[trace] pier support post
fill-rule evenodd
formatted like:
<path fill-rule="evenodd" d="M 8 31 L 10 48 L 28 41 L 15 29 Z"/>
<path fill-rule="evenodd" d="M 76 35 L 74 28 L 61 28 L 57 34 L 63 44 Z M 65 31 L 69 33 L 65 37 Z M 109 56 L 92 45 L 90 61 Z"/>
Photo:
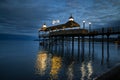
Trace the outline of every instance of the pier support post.
<path fill-rule="evenodd" d="M 91 44 L 90 46 L 91 42 L 91 36 L 89 36 L 89 55 L 90 57 L 91 49 Z"/>
<path fill-rule="evenodd" d="M 103 32 L 102 37 L 102 57 L 101 64 L 103 64 L 104 60 L 104 28 L 102 28 L 102 34 Z"/>
<path fill-rule="evenodd" d="M 62 36 L 62 56 L 64 53 L 64 36 Z"/>
<path fill-rule="evenodd" d="M 84 36 L 82 36 L 82 52 L 84 55 Z"/>
<path fill-rule="evenodd" d="M 49 44 L 48 42 L 49 46 L 49 51 L 50 49 L 50 41 L 51 39 L 49 35 Z"/>
<path fill-rule="evenodd" d="M 57 53 L 57 37 L 55 37 L 55 50 Z"/>
<path fill-rule="evenodd" d="M 79 56 L 80 52 L 80 36 L 78 36 L 78 59 L 80 55 Z"/>
<path fill-rule="evenodd" d="M 61 47 L 61 37 L 59 37 L 58 39 L 58 43 L 59 47 L 58 50 L 60 53 Z"/>
<path fill-rule="evenodd" d="M 51 46 L 53 52 L 53 37 L 51 37 Z"/>
<path fill-rule="evenodd" d="M 102 35 L 102 59 L 101 64 L 103 64 L 104 58 L 104 35 Z"/>
<path fill-rule="evenodd" d="M 107 62 L 109 62 L 109 36 L 111 35 L 107 34 Z"/>
<path fill-rule="evenodd" d="M 40 45 L 40 32 L 38 32 L 39 42 Z"/>
<path fill-rule="evenodd" d="M 67 48 L 67 53 L 70 53 L 72 51 L 68 49 L 72 48 L 71 47 L 71 42 L 70 37 L 67 37 L 67 43 L 68 41 L 67 45 L 68 43 Z"/>
<path fill-rule="evenodd" d="M 74 55 L 74 36 L 72 36 L 72 58 Z"/>
<path fill-rule="evenodd" d="M 94 36 L 92 36 L 92 57 L 94 60 Z"/>
<path fill-rule="evenodd" d="M 82 36 L 82 47 L 81 45 L 82 50 L 81 57 L 82 61 L 84 61 L 84 36 Z"/>

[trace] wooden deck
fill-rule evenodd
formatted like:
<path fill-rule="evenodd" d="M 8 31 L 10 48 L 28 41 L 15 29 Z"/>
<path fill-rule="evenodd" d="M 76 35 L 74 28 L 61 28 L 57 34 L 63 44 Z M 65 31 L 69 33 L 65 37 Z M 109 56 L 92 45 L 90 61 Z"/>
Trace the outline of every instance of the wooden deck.
<path fill-rule="evenodd" d="M 52 32 L 49 33 L 49 36 L 55 36 L 53 37 L 60 36 L 69 36 L 67 37 L 74 36 L 93 36 L 106 35 L 113 35 L 120 34 L 119 30 L 118 32 L 100 32 L 94 31 L 88 32 L 88 30 L 82 29 L 74 29 L 72 30 L 64 30 Z"/>
<path fill-rule="evenodd" d="M 50 32 L 49 36 L 68 36 L 73 35 L 84 34 L 88 34 L 88 30 L 84 29 L 73 29 L 71 30 L 63 30 L 52 32 Z"/>
<path fill-rule="evenodd" d="M 112 31 L 99 31 L 101 32 L 97 31 L 92 31 L 90 32 L 86 29 L 72 29 L 68 30 L 62 30 L 50 32 L 46 34 L 42 34 L 38 36 L 43 37 L 58 37 L 56 36 L 60 37 L 58 36 L 64 36 L 68 37 L 77 36 L 75 37 L 80 36 L 93 36 L 106 35 L 119 35 L 120 33 L 120 31 L 114 31 L 116 32 Z"/>

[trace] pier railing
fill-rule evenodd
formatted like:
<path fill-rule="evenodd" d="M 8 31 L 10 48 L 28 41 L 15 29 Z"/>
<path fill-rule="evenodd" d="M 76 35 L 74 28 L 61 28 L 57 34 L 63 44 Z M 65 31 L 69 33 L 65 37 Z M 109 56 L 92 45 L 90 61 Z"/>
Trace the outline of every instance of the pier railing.
<path fill-rule="evenodd" d="M 115 33 L 120 32 L 120 26 L 115 26 L 117 27 L 110 27 L 104 28 L 94 29 L 90 31 L 95 31 L 99 33 L 109 33 L 107 32 L 111 33 Z"/>

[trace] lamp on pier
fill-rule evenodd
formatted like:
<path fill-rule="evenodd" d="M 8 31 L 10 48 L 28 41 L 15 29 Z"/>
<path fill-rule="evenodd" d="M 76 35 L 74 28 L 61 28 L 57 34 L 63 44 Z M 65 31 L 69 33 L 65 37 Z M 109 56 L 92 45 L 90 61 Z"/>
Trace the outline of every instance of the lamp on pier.
<path fill-rule="evenodd" d="M 93 23 L 89 22 L 89 33 L 91 30 L 91 24 Z"/>
<path fill-rule="evenodd" d="M 47 27 L 45 23 L 42 25 L 42 30 L 45 31 L 46 31 Z"/>
<path fill-rule="evenodd" d="M 45 23 L 44 23 L 42 27 L 45 28 L 47 27 Z"/>
<path fill-rule="evenodd" d="M 83 29 L 85 29 L 85 21 L 83 21 Z"/>
<path fill-rule="evenodd" d="M 73 19 L 72 14 L 69 18 L 69 21 L 74 21 L 74 17 Z"/>

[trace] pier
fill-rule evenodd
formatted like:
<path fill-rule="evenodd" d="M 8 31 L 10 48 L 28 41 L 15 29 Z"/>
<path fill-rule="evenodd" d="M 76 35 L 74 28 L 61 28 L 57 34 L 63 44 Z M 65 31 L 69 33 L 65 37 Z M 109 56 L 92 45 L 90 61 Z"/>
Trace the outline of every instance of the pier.
<path fill-rule="evenodd" d="M 79 28 L 82 27 L 77 23 L 75 22 L 73 17 L 72 16 L 68 19 L 70 20 L 64 24 L 57 25 L 53 26 L 47 27 L 45 23 L 42 27 L 43 28 L 40 28 L 38 33 L 40 34 L 38 34 L 39 38 L 39 42 L 41 38 L 42 39 L 44 40 L 42 41 L 46 41 L 45 44 L 47 43 L 48 44 L 53 45 L 55 42 L 53 41 L 56 41 L 57 44 L 59 38 L 60 39 L 61 39 L 64 44 L 65 39 L 64 41 L 65 37 L 70 38 L 72 38 L 72 43 L 74 47 L 74 38 L 78 38 L 78 45 L 80 40 L 79 40 L 80 38 L 83 43 L 85 39 L 88 39 L 90 43 L 91 40 L 92 42 L 94 44 L 94 38 L 97 36 L 99 36 L 101 39 L 103 45 L 104 40 L 104 36 L 105 37 L 107 41 L 108 47 L 109 49 L 109 39 L 111 35 L 119 35 L 120 33 L 120 29 L 119 25 L 117 28 L 119 29 L 115 30 L 114 31 L 114 27 L 113 30 L 111 27 L 105 28 L 103 27 L 99 29 L 96 29 L 92 30 L 91 27 L 91 22 L 89 22 L 89 29 L 85 29 L 85 21 L 83 21 L 83 28 Z M 95 46 L 93 44 L 93 47 Z"/>
<path fill-rule="evenodd" d="M 46 50 L 47 48 L 49 52 L 53 53 L 53 55 L 62 55 L 60 56 L 68 58 L 72 61 L 76 60 L 79 61 L 84 62 L 86 59 L 86 44 L 85 44 L 87 41 L 88 51 L 89 51 L 87 55 L 88 55 L 89 59 L 93 61 L 95 60 L 95 48 L 96 50 L 95 43 L 96 41 L 101 42 L 100 47 L 101 54 L 101 59 L 100 64 L 103 66 L 106 62 L 108 67 L 110 63 L 110 52 L 109 48 L 110 46 L 110 42 L 115 42 L 115 40 L 111 40 L 112 35 L 113 36 L 120 35 L 120 26 L 115 27 L 102 27 L 98 29 L 92 29 L 91 22 L 89 22 L 89 27 L 87 30 L 85 27 L 85 21 L 83 21 L 83 25 L 82 29 L 81 26 L 77 23 L 74 20 L 72 16 L 68 19 L 70 20 L 64 24 L 62 24 L 54 26 L 47 27 L 45 23 L 39 31 L 39 35 L 38 33 L 40 43 L 44 44 L 42 45 Z M 97 76 L 96 75 L 95 80 L 108 79 L 119 79 L 119 66 L 115 67 L 117 68 L 112 69 L 109 71 L 99 76 Z M 118 37 L 117 41 L 119 42 L 120 40 Z M 74 53 L 78 52 L 77 53 L 77 54 Z M 114 77 L 115 75 L 116 77 L 116 78 Z M 42 38 L 42 42 L 41 40 Z"/>
<path fill-rule="evenodd" d="M 107 43 L 107 62 L 109 59 L 109 48 L 110 36 L 115 35 L 120 35 L 120 28 L 119 28 L 120 26 L 116 27 L 117 28 L 115 31 L 115 29 L 111 27 L 105 28 L 107 27 L 103 27 L 98 29 L 90 29 L 92 28 L 91 23 L 90 21 L 89 24 L 89 29 L 86 29 L 85 26 L 85 21 L 83 21 L 83 27 L 82 29 L 79 23 L 75 22 L 73 17 L 71 16 L 68 21 L 64 24 L 56 25 L 48 27 L 47 27 L 45 23 L 42 27 L 42 28 L 39 29 L 39 35 L 38 33 L 39 38 L 39 42 L 41 38 L 42 39 L 42 43 L 47 46 L 48 46 L 53 49 L 53 46 L 57 46 L 55 48 L 56 51 L 58 46 L 59 45 L 63 45 L 61 46 L 62 48 L 63 53 L 62 51 L 63 54 L 64 52 L 64 50 L 65 42 L 69 42 L 68 43 L 67 45 L 71 44 L 72 45 L 72 50 L 71 55 L 74 56 L 74 42 L 77 41 L 78 41 L 78 57 L 80 52 L 80 47 L 84 57 L 84 50 L 85 52 L 84 47 L 85 47 L 84 45 L 85 41 L 88 41 L 89 43 L 89 54 L 92 49 L 92 56 L 94 56 L 94 42 L 95 42 L 97 38 L 95 38 L 99 36 L 100 41 L 99 39 L 99 41 L 103 44 L 101 44 L 102 50 L 102 55 L 104 59 L 104 41 L 108 42 Z M 71 43 L 70 42 L 71 40 Z"/>

